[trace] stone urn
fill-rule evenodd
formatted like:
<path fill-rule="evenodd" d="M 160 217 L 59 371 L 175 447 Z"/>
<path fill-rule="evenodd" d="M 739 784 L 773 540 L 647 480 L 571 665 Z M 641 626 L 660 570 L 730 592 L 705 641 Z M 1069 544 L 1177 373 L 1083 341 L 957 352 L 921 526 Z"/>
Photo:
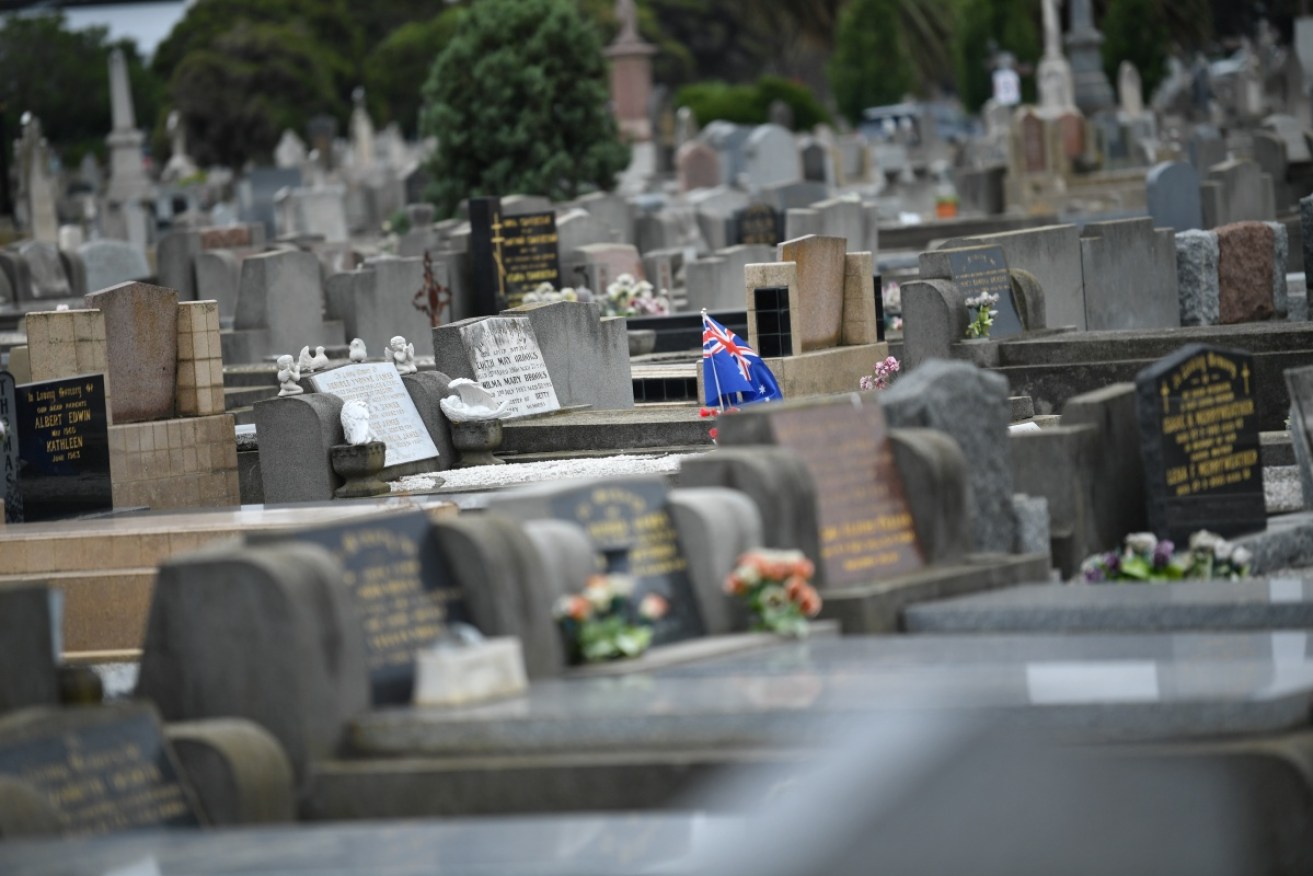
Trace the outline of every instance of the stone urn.
<path fill-rule="evenodd" d="M 335 498 L 361 498 L 388 494 L 390 489 L 387 483 L 378 477 L 385 465 L 386 443 L 379 441 L 372 441 L 362 444 L 345 444 L 333 446 L 330 451 L 331 464 L 335 472 L 346 482 L 334 491 Z"/>
<path fill-rule="evenodd" d="M 455 468 L 465 468 L 484 465 L 504 464 L 504 461 L 495 457 L 492 452 L 501 446 L 503 435 L 502 422 L 498 419 L 479 419 L 481 420 L 450 421 L 453 446 L 461 455 Z"/>
<path fill-rule="evenodd" d="M 634 329 L 627 331 L 629 351 L 629 356 L 638 356 L 650 354 L 654 351 L 657 339 L 655 330 L 647 329 Z"/>

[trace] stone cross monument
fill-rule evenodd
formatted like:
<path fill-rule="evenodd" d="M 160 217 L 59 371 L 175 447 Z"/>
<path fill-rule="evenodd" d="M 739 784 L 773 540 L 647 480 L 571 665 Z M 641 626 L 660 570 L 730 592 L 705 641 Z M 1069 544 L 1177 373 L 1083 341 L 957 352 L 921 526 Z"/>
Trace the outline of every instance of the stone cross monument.
<path fill-rule="evenodd" d="M 1094 27 L 1091 0 L 1071 0 L 1070 29 L 1065 39 L 1074 79 L 1076 105 L 1088 116 L 1114 107 L 1115 102 L 1112 88 L 1104 71 L 1100 48 L 1104 36 Z"/>

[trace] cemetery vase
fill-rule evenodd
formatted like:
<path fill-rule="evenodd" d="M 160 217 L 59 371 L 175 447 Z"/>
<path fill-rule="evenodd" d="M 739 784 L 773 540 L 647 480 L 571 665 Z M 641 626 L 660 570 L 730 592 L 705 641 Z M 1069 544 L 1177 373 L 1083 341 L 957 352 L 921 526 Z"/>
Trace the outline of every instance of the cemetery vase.
<path fill-rule="evenodd" d="M 335 498 L 360 498 L 387 494 L 390 490 L 388 484 L 377 477 L 386 464 L 386 442 L 374 441 L 358 445 L 343 444 L 333 446 L 330 451 L 333 469 L 346 483 L 334 490 Z"/>
<path fill-rule="evenodd" d="M 502 460 L 495 457 L 492 452 L 501 446 L 503 435 L 502 422 L 496 419 L 489 420 L 453 421 L 451 427 L 453 445 L 460 454 L 460 459 L 455 468 L 464 468 L 483 465 L 504 464 Z"/>
<path fill-rule="evenodd" d="M 657 339 L 655 330 L 628 330 L 628 336 L 629 356 L 647 355 L 654 351 Z"/>

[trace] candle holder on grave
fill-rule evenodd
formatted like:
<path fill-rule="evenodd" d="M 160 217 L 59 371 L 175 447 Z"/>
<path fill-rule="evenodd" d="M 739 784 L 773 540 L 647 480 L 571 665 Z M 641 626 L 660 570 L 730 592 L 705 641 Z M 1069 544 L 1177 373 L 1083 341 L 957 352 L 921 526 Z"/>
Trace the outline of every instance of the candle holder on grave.
<path fill-rule="evenodd" d="M 389 494 L 390 486 L 378 477 L 385 466 L 386 452 L 386 443 L 379 440 L 356 445 L 349 444 L 335 445 L 330 449 L 331 464 L 336 474 L 344 479 L 345 483 L 333 491 L 336 498 L 360 498 Z"/>

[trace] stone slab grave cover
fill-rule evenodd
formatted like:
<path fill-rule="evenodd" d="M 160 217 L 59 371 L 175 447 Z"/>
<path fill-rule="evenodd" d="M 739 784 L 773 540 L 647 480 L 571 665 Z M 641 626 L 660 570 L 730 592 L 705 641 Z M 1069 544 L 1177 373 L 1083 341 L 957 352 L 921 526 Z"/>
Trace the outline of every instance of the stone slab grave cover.
<path fill-rule="evenodd" d="M 832 237 L 807 236 L 781 243 L 778 248 L 778 262 L 796 262 L 801 317 L 793 327 L 803 352 L 832 348 L 841 342 L 843 326 L 843 293 L 847 242 L 844 238 Z"/>
<path fill-rule="evenodd" d="M 1014 299 L 1012 281 L 1003 247 L 992 245 L 951 250 L 939 250 L 921 254 L 921 279 L 952 279 L 965 300 L 986 293 L 997 295 L 999 300 L 995 308 L 998 312 L 990 331 L 990 339 L 1012 338 L 1026 331 Z M 969 318 L 974 319 L 974 309 L 969 309 Z"/>
<path fill-rule="evenodd" d="M 112 399 L 111 406 L 114 423 L 121 424 L 169 418 L 173 416 L 177 378 L 177 353 L 178 293 L 173 290 L 138 282 L 128 282 L 85 296 L 86 307 L 104 313 L 107 356 L 111 385 L 122 388 Z"/>
<path fill-rule="evenodd" d="M 1264 529 L 1266 519 L 1252 355 L 1202 344 L 1190 344 L 1141 371 L 1136 379 L 1137 405 L 1150 528 L 1159 536 L 1184 544 L 1189 535 L 1203 528 L 1227 536 Z"/>
<path fill-rule="evenodd" d="M 113 508 L 108 432 L 103 375 L 95 374 L 17 386 L 15 391 L 18 453 L 18 487 L 22 498 L 16 509 L 5 508 L 8 522 L 29 522 L 58 519 L 109 510 Z"/>
<path fill-rule="evenodd" d="M 1091 330 L 1174 328 L 1180 326 L 1180 307 L 1177 284 L 1174 233 L 1167 229 L 1155 229 L 1152 218 L 1139 218 L 1086 224 L 1080 240 L 1087 328 Z"/>
<path fill-rule="evenodd" d="M 199 808 L 166 741 L 157 715 L 149 705 L 134 704 L 89 708 L 65 708 L 39 707 L 16 712 L 0 719 L 0 776 L 9 776 L 35 789 L 50 805 L 65 836 L 90 836 L 135 829 L 170 827 L 196 827 L 202 823 Z"/>
<path fill-rule="evenodd" d="M 1149 170 L 1146 180 L 1146 190 L 1149 212 L 1155 228 L 1171 228 L 1177 232 L 1202 228 L 1203 222 L 1199 172 L 1188 162 L 1162 162 Z"/>
<path fill-rule="evenodd" d="M 1275 246 L 1274 231 L 1266 222 L 1236 222 L 1217 228 L 1219 320 L 1223 325 L 1270 319 L 1275 312 L 1274 289 L 1274 260 Z"/>
<path fill-rule="evenodd" d="M 370 426 L 376 437 L 387 444 L 385 467 L 390 468 L 420 461 L 437 459 L 438 451 L 396 369 L 391 363 L 365 363 L 349 364 L 314 374 L 309 379 L 314 391 L 335 395 L 344 401 L 359 400 L 366 402 L 370 412 Z"/>
<path fill-rule="evenodd" d="M 417 510 L 282 533 L 252 533 L 247 540 L 252 544 L 298 541 L 325 547 L 341 564 L 343 580 L 362 624 L 374 704 L 410 702 L 415 679 L 415 651 L 431 646 L 443 634 L 446 621 L 468 621 L 459 588 L 452 583 L 440 556 L 427 513 Z"/>
<path fill-rule="evenodd" d="M 551 518 L 575 523 L 584 529 L 599 553 L 627 552 L 627 565 L 613 571 L 625 571 L 637 580 L 632 602 L 636 607 L 645 595 L 656 592 L 669 602 L 669 612 L 654 625 L 653 643 L 658 645 L 704 635 L 705 628 L 689 576 L 687 559 L 683 556 L 668 506 L 668 490 L 664 480 L 655 476 L 606 480 L 577 486 L 553 485 L 489 497 L 488 509 L 521 520 Z"/>
<path fill-rule="evenodd" d="M 818 499 L 817 529 L 820 542 L 807 551 L 818 567 L 817 585 L 832 590 L 916 571 L 925 561 L 894 461 L 882 410 L 876 405 L 863 406 L 855 394 L 835 401 L 773 404 L 746 409 L 721 418 L 718 439 L 723 446 L 773 444 L 788 447 L 799 455 L 814 480 Z"/>
<path fill-rule="evenodd" d="M 472 321 L 459 328 L 461 339 L 476 379 L 500 401 L 505 401 L 509 404 L 504 420 L 557 411 L 560 405 L 530 321 L 527 317 L 494 317 L 488 319 Z"/>
<path fill-rule="evenodd" d="M 492 315 L 508 307 L 519 306 L 525 294 L 545 281 L 560 289 L 561 280 L 555 212 L 547 212 L 506 215 L 498 198 L 471 198 L 469 204 L 471 234 L 469 243 L 474 281 L 476 315 Z"/>
<path fill-rule="evenodd" d="M 145 280 L 151 276 L 151 271 L 144 252 L 126 241 L 103 239 L 82 244 L 77 250 L 85 268 L 87 292 L 92 293 L 126 282 Z"/>

